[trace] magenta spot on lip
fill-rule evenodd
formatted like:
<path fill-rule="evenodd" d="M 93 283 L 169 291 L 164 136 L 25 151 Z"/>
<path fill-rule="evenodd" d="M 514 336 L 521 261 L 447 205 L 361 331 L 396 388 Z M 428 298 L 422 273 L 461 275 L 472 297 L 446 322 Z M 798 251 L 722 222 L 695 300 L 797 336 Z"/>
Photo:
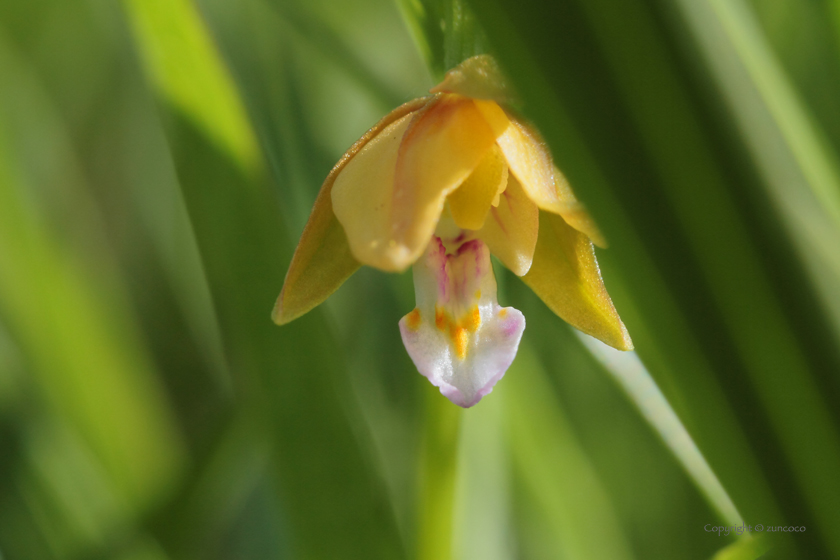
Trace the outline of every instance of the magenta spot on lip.
<path fill-rule="evenodd" d="M 448 296 L 449 276 L 447 272 L 447 266 L 448 257 L 446 254 L 446 250 L 442 241 L 439 237 L 434 236 L 432 241 L 438 244 L 436 255 L 434 255 L 436 261 L 434 265 L 436 268 L 436 274 L 438 286 L 438 290 L 439 298 L 445 301 L 448 300 Z"/>
<path fill-rule="evenodd" d="M 480 250 L 482 244 L 481 240 L 477 239 L 473 239 L 462 244 L 458 249 L 456 254 L 460 256 L 463 253 L 467 251 L 476 251 Z"/>
<path fill-rule="evenodd" d="M 507 337 L 515 336 L 519 329 L 519 322 L 516 317 L 512 317 L 507 321 L 505 322 L 502 328 L 504 335 Z"/>

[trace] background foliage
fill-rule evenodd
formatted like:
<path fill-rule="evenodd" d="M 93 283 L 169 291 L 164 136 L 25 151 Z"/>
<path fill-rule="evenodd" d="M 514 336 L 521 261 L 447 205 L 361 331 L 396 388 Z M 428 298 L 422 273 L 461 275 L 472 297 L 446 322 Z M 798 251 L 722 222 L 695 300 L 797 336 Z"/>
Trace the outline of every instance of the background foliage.
<path fill-rule="evenodd" d="M 123 0 L 0 0 L 0 559 L 120 559 L 211 558 L 707 559 L 790 558 L 840 558 L 840 163 L 840 0 L 567 0 L 549 3 L 533 0 L 353 0 Z M 271 307 L 321 181 L 344 150 L 389 109 L 426 91 L 449 68 L 476 52 L 495 52 L 521 96 L 521 108 L 542 130 L 559 163 L 611 242 L 600 254 L 606 283 L 635 341 L 638 355 L 614 353 L 565 326 L 515 277 L 499 269 L 500 301 L 523 310 L 529 323 L 518 357 L 493 394 L 468 412 L 452 407 L 416 372 L 402 347 L 396 323 L 414 305 L 410 274 L 386 275 L 363 267 L 320 309 L 281 329 L 269 321 Z M 704 526 L 805 526 L 793 537 L 711 533 Z"/>

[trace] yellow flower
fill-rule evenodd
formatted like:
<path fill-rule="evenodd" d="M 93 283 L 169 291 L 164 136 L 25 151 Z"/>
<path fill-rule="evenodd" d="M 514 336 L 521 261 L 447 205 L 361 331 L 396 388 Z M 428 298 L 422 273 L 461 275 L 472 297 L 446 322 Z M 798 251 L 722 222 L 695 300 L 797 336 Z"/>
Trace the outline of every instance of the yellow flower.
<path fill-rule="evenodd" d="M 492 58 L 482 55 L 467 60 L 447 74 L 429 97 L 413 100 L 392 111 L 349 149 L 325 180 L 296 251 L 272 316 L 277 324 L 286 324 L 321 303 L 362 264 L 397 273 L 413 265 L 417 307 L 399 321 L 403 342 L 416 367 L 454 403 L 469 408 L 490 392 L 514 359 L 526 321 L 518 310 L 498 306 L 490 252 L 529 286 L 556 314 L 582 331 L 620 350 L 632 350 L 631 340 L 604 287 L 592 245 L 605 246 L 602 237 L 554 163 L 548 149 L 535 130 L 503 108 L 508 91 Z"/>

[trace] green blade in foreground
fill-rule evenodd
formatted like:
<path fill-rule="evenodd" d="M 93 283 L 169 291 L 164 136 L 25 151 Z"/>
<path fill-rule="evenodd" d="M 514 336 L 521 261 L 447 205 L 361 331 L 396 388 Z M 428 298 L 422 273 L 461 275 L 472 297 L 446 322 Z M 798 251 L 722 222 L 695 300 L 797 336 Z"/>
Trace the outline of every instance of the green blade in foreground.
<path fill-rule="evenodd" d="M 840 448 L 836 426 L 836 381 L 827 373 L 838 365 L 836 345 L 826 337 L 809 337 L 808 331 L 826 324 L 823 311 L 785 295 L 788 290 L 811 291 L 807 283 L 789 281 L 802 276 L 800 263 L 777 240 L 784 229 L 772 212 L 764 212 L 767 196 L 749 160 L 740 159 L 727 127 L 718 124 L 694 87 L 693 59 L 683 28 L 661 4 L 640 2 L 573 2 L 551 5 L 529 0 L 511 6 L 495 0 L 475 0 L 473 6 L 536 123 L 551 145 L 558 163 L 611 242 L 611 254 L 644 323 L 627 324 L 643 360 L 651 359 L 651 371 L 744 517 L 752 522 L 766 518 L 813 526 L 815 530 L 793 536 L 807 557 L 840 556 L 840 536 L 834 528 L 838 523 Z M 790 317 L 810 317 L 808 324 L 793 326 Z"/>
<path fill-rule="evenodd" d="M 282 501 L 295 534 L 294 555 L 301 558 L 398 558 L 404 555 L 392 513 L 379 478 L 362 453 L 351 427 L 355 417 L 330 334 L 320 315 L 313 313 L 282 330 L 271 323 L 270 314 L 292 252 L 276 204 L 264 177 L 260 154 L 236 91 L 196 11 L 190 1 L 135 1 L 124 4 L 168 126 L 168 136 L 184 195 L 207 272 L 230 365 L 244 400 L 271 425 L 270 437 L 276 444 L 275 465 Z"/>
<path fill-rule="evenodd" d="M 615 350 L 593 338 L 576 331 L 577 336 L 614 379 L 650 425 L 654 428 L 714 510 L 718 513 L 722 521 L 730 525 L 739 525 L 744 522 L 735 506 L 675 413 L 650 375 L 635 353 Z"/>

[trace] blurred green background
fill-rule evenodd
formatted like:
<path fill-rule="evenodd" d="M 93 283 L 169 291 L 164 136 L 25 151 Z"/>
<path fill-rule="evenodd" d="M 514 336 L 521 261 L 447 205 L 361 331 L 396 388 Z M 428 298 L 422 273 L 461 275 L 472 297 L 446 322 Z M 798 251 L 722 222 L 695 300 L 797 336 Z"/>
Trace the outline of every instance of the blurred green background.
<path fill-rule="evenodd" d="M 516 0 L 351 0 L 76 0 L 0 0 L 0 559 L 21 559 L 569 559 L 592 560 L 840 558 L 840 0 Z M 501 303 L 522 309 L 528 321 L 519 356 L 493 394 L 467 412 L 453 407 L 416 372 L 401 343 L 396 321 L 414 306 L 411 274 L 389 275 L 363 267 L 322 307 L 284 328 L 272 325 L 269 314 L 320 183 L 345 149 L 391 108 L 423 93 L 456 63 L 477 52 L 494 52 L 521 96 L 521 108 L 543 132 L 559 164 L 612 243 L 599 253 L 606 284 L 636 344 L 637 354 L 620 354 L 572 331 L 511 274 L 497 269 Z M 756 525 L 805 527 L 789 536 L 756 530 Z M 744 524 L 755 529 L 718 534 L 709 529 Z"/>

